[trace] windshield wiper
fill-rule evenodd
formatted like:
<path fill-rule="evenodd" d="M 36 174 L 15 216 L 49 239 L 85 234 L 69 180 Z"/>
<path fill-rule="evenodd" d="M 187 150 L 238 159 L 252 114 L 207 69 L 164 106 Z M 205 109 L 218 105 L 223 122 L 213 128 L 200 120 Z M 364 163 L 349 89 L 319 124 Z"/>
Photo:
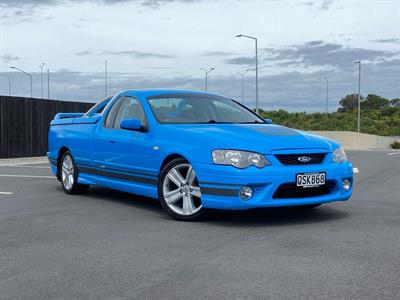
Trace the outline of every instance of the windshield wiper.
<path fill-rule="evenodd" d="M 239 123 L 241 124 L 265 124 L 265 122 L 257 121 L 259 120 L 253 120 L 255 121 L 244 122 Z"/>

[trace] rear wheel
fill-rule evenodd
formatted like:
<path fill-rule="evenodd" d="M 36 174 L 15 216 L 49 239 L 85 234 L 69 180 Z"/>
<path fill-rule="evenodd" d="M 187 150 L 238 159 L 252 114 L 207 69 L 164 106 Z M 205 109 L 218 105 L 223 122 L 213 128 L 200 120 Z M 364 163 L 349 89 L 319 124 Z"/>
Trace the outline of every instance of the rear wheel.
<path fill-rule="evenodd" d="M 185 221 L 191 221 L 198 220 L 203 214 L 205 210 L 202 205 L 201 198 L 201 192 L 194 169 L 187 161 L 181 158 L 179 158 L 172 161 L 165 166 L 161 172 L 158 186 L 158 190 L 160 202 L 165 211 L 176 220 Z"/>
<path fill-rule="evenodd" d="M 59 168 L 61 184 L 65 193 L 70 194 L 77 194 L 82 193 L 88 191 L 89 185 L 78 184 L 78 177 L 79 173 L 77 167 L 73 158 L 70 152 L 68 150 L 63 154 Z"/>

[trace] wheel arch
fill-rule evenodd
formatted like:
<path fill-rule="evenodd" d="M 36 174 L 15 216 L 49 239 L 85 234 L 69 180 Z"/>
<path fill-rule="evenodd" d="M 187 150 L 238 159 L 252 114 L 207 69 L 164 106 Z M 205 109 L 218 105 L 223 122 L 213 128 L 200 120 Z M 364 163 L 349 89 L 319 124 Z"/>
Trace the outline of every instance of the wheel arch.
<path fill-rule="evenodd" d="M 175 159 L 180 158 L 184 159 L 189 162 L 189 161 L 186 157 L 181 154 L 177 153 L 174 153 L 167 155 L 162 162 L 159 169 L 159 173 L 161 173 L 164 167 L 170 162 Z"/>

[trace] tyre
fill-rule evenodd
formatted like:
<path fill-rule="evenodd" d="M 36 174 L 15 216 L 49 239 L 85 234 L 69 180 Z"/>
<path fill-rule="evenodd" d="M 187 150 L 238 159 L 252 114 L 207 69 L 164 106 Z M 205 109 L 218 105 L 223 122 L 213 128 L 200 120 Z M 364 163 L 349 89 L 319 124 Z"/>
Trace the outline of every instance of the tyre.
<path fill-rule="evenodd" d="M 78 194 L 83 193 L 87 191 L 89 187 L 89 185 L 78 184 L 78 179 L 79 173 L 77 167 L 73 158 L 70 152 L 68 150 L 63 154 L 59 168 L 61 185 L 65 193 L 70 194 Z"/>
<path fill-rule="evenodd" d="M 158 183 L 158 193 L 160 202 L 165 211 L 173 218 L 180 221 L 192 221 L 199 220 L 203 215 L 206 209 L 202 207 L 201 197 L 201 192 L 194 169 L 185 159 L 177 158 L 168 163 L 161 172 Z"/>

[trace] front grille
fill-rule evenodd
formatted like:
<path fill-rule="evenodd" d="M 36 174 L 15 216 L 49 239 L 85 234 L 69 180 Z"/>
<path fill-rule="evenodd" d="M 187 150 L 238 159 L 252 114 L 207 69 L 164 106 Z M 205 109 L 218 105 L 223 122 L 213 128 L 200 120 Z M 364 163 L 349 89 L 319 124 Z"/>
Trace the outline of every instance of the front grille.
<path fill-rule="evenodd" d="M 275 192 L 273 196 L 274 199 L 281 199 L 300 198 L 315 197 L 325 195 L 330 193 L 334 189 L 335 185 L 334 181 L 327 181 L 325 185 L 317 187 L 311 187 L 305 188 L 301 187 L 297 187 L 295 183 L 287 183 L 280 185 L 278 189 Z"/>
<path fill-rule="evenodd" d="M 274 156 L 284 165 L 298 165 L 317 164 L 321 164 L 323 161 L 326 155 L 326 153 L 315 153 L 311 154 L 278 154 Z M 300 158 L 305 158 L 302 162 Z M 309 161 L 304 161 L 308 159 L 309 157 Z"/>

